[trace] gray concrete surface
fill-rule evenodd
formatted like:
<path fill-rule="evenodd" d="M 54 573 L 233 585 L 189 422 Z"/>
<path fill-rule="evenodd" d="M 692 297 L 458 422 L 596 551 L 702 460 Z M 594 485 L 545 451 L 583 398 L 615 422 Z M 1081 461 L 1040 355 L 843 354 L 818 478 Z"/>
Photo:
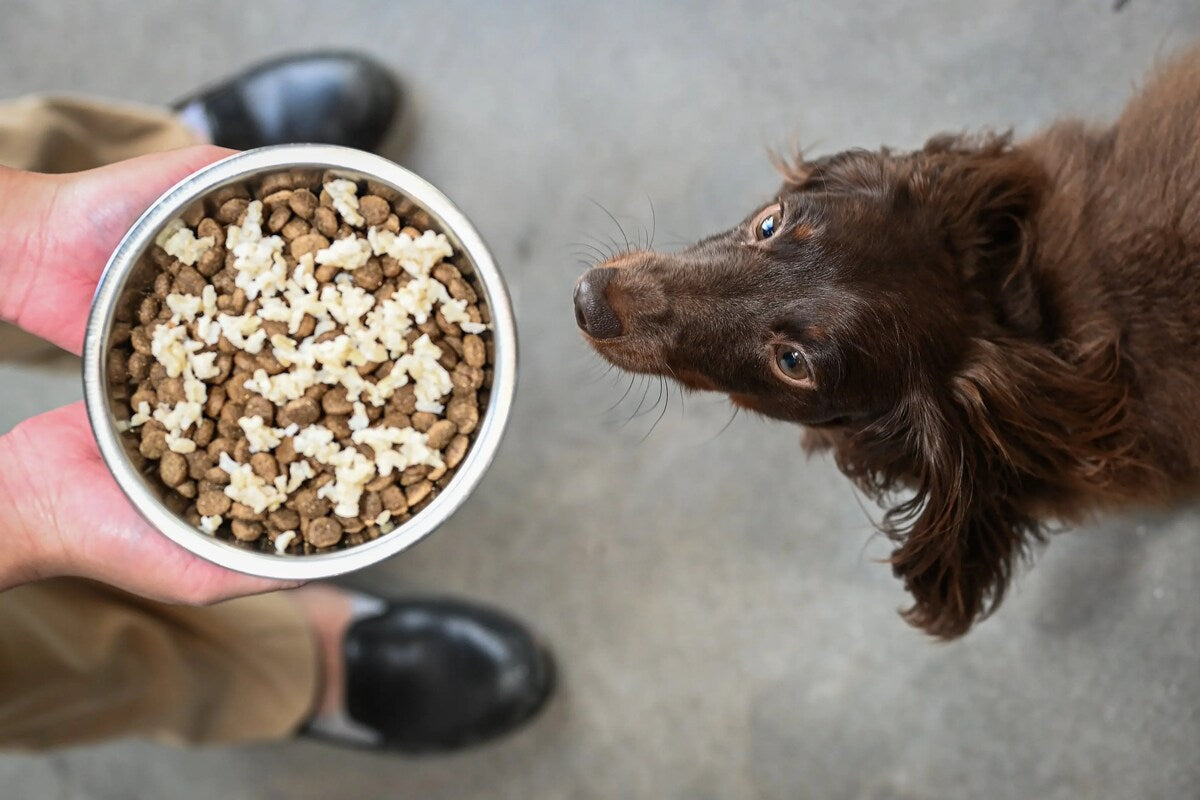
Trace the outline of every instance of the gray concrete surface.
<path fill-rule="evenodd" d="M 416 760 L 351 754 L 304 742 L 186 752 L 130 741 L 51 755 L 0 755 L 0 796 L 7 798 L 839 798 L 1200 798 L 1200 513 L 1108 518 L 1056 537 L 996 616 L 962 641 L 938 646 L 907 628 L 894 613 L 905 597 L 878 558 L 886 552 L 855 495 L 828 460 L 802 458 L 795 429 L 742 416 L 723 431 L 730 408 L 716 397 L 670 395 L 670 409 L 647 437 L 658 411 L 632 419 L 643 387 L 610 412 L 623 390 L 577 339 L 569 300 L 580 242 L 620 235 L 593 200 L 614 211 L 628 230 L 650 225 L 652 200 L 660 244 L 694 238 L 734 222 L 775 189 L 765 146 L 915 145 L 937 130 L 1011 125 L 1024 134 L 1065 112 L 1103 118 L 1115 112 L 1151 63 L 1200 34 L 1200 6 L 1192 0 L 1133 0 L 1118 14 L 1109 0 L 955 2 L 493 3 L 47 3 L 0 0 L 0 96 L 53 88 L 158 103 L 245 63 L 302 45 L 357 46 L 384 59 L 408 79 L 420 119 L 410 147 L 395 156 L 447 190 L 483 229 L 511 283 L 521 324 L 522 374 L 515 420 L 495 467 L 469 504 L 427 544 L 349 581 L 378 592 L 463 592 L 522 614 L 554 645 L 562 665 L 561 693 L 537 724 L 506 741 L 461 756 Z M 73 363 L 57 367 L 0 364 L 0 427 L 79 395 Z"/>

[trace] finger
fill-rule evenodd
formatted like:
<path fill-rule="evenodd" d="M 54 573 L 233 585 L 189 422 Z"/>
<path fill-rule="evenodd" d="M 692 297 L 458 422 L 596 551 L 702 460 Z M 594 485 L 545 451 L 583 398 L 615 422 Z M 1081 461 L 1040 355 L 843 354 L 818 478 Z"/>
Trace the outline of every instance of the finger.
<path fill-rule="evenodd" d="M 0 465 L 0 480 L 17 500 L 19 533 L 37 537 L 43 574 L 68 574 L 92 578 L 156 600 L 202 605 L 232 597 L 290 588 L 299 584 L 250 576 L 217 566 L 187 551 L 150 526 L 131 505 L 104 464 L 93 439 L 82 402 L 28 420 L 0 439 L 4 460 Z"/>
<path fill-rule="evenodd" d="M 168 189 L 199 168 L 229 155 L 234 151 L 210 146 L 199 146 L 145 156 L 85 172 L 59 176 L 38 176 L 37 180 L 50 182 L 48 193 L 33 193 L 35 198 L 45 198 L 46 209 L 29 209 L 26 221 L 33 228 L 24 232 L 21 258 L 12 264 L 13 276 L 5 275 L 4 293 L 23 299 L 11 314 L 20 327 L 78 354 L 81 349 L 88 310 L 100 275 L 113 250 L 138 216 Z"/>

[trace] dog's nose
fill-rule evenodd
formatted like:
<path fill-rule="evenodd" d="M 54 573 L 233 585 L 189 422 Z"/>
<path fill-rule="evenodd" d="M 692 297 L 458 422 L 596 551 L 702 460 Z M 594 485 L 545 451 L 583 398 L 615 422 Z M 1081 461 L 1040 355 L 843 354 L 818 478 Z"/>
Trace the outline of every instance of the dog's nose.
<path fill-rule="evenodd" d="M 622 335 L 622 323 L 612 308 L 605 294 L 605 289 L 618 270 L 614 268 L 594 268 L 585 273 L 577 283 L 574 294 L 575 313 L 578 326 L 594 339 L 608 339 Z"/>

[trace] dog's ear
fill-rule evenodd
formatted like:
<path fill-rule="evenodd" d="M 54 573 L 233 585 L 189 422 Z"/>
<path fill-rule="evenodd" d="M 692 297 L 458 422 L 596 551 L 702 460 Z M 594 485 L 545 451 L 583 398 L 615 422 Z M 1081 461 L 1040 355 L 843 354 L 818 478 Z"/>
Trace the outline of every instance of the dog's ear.
<path fill-rule="evenodd" d="M 1127 422 L 1128 408 L 1116 335 L 1097 336 L 1069 352 L 1056 353 L 1026 340 L 974 340 L 966 364 L 951 380 L 950 391 L 917 392 L 903 410 L 903 438 L 911 461 L 907 469 L 916 492 L 885 515 L 883 530 L 897 545 L 890 559 L 895 574 L 902 579 L 916 603 L 903 614 L 908 621 L 938 637 L 955 638 L 1000 604 L 1017 561 L 1043 535 L 1039 519 L 1048 512 L 1067 520 L 1077 514 L 1066 498 L 1083 496 L 1099 501 L 1124 502 L 1137 490 L 1148 498 L 1162 481 L 1146 459 Z"/>
<path fill-rule="evenodd" d="M 1036 240 L 1034 220 L 1048 182 L 1042 167 L 1010 143 L 1009 135 L 978 137 L 941 137 L 930 140 L 918 158 L 914 159 L 912 171 L 898 193 L 898 199 L 918 198 L 937 215 L 934 222 L 943 235 L 976 311 L 989 316 L 1003 329 L 1022 335 L 1032 336 L 1043 328 L 1043 316 L 1039 301 L 1041 293 L 1031 266 Z"/>

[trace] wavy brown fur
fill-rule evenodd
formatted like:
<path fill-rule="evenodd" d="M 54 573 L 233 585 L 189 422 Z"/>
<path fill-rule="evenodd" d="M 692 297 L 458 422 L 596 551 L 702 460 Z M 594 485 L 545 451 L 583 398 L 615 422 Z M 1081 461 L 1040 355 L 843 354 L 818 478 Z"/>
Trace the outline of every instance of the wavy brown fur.
<path fill-rule="evenodd" d="M 914 599 L 904 618 L 939 638 L 955 638 L 998 607 L 1017 566 L 1055 521 L 1074 521 L 1094 510 L 1171 501 L 1200 491 L 1200 50 L 1193 49 L 1158 73 L 1111 127 L 1064 121 L 1021 143 L 1006 135 L 940 136 L 915 153 L 853 150 L 811 161 L 778 162 L 785 180 L 779 199 L 778 231 L 763 242 L 755 231 L 761 213 L 678 254 L 632 253 L 616 259 L 604 293 L 622 327 L 621 337 L 590 341 L 602 355 L 624 368 L 670 375 L 693 387 L 727 392 L 739 406 L 806 425 L 809 449 L 830 449 L 840 469 L 886 508 L 880 527 L 895 545 L 889 562 Z M 788 382 L 773 366 L 780 342 L 802 355 L 808 381 Z"/>

